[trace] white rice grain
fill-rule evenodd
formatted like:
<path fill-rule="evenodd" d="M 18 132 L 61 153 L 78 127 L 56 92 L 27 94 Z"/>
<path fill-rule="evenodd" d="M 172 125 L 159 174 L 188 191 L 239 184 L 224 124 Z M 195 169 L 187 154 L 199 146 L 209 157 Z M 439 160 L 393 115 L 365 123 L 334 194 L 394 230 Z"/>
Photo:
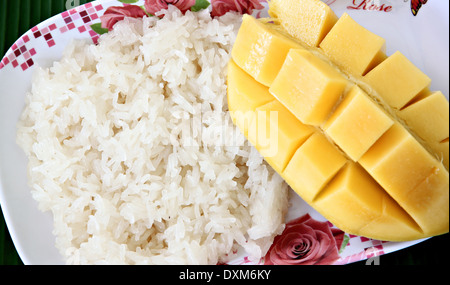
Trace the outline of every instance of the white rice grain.
<path fill-rule="evenodd" d="M 241 16 L 233 13 L 214 19 L 205 11 L 183 15 L 176 8 L 170 8 L 164 18 L 127 19 L 117 24 L 113 31 L 101 37 L 98 46 L 77 40 L 67 47 L 62 59 L 50 68 L 38 70 L 26 100 L 26 106 L 18 125 L 17 141 L 29 158 L 28 173 L 33 196 L 42 211 L 52 211 L 56 246 L 69 264 L 216 264 L 234 257 L 232 252 L 241 245 L 253 259 L 260 258 L 266 253 L 276 235 L 281 233 L 288 205 L 287 185 L 267 164 L 232 123 L 227 111 L 226 68 Z"/>

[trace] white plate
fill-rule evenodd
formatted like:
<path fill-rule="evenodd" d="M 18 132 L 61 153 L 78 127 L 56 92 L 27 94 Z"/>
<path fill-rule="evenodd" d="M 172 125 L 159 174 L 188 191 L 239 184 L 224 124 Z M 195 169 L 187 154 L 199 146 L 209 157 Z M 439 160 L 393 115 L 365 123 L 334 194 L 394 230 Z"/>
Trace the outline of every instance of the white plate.
<path fill-rule="evenodd" d="M 69 41 L 75 38 L 91 38 L 95 41 L 98 35 L 90 29 L 90 25 L 99 22 L 99 18 L 108 6 L 118 6 L 123 4 L 114 0 L 103 0 L 92 2 L 56 16 L 38 25 L 23 35 L 8 51 L 0 64 L 0 203 L 10 233 L 17 250 L 24 264 L 64 264 L 63 259 L 54 246 L 55 238 L 52 233 L 53 228 L 51 213 L 41 213 L 37 208 L 37 204 L 32 198 L 27 184 L 26 167 L 27 160 L 23 152 L 15 143 L 16 124 L 24 106 L 25 93 L 29 89 L 34 68 L 38 65 L 47 67 L 60 58 L 63 50 Z M 387 40 L 387 53 L 391 54 L 399 50 L 433 79 L 431 89 L 442 91 L 448 99 L 449 91 L 449 1 L 428 1 L 415 17 L 410 11 L 410 0 L 373 0 L 369 1 L 359 0 L 326 0 L 339 17 L 344 11 L 365 27 L 383 37 Z M 421 241 L 396 243 L 372 240 L 345 234 L 345 245 L 336 264 L 344 264 L 362 260 L 406 248 Z M 308 213 L 314 219 L 325 221 L 322 217 L 297 196 L 292 194 L 292 205 L 288 217 L 289 221 Z M 392 6 L 389 12 L 355 9 L 351 7 L 363 7 L 366 1 L 383 7 Z M 249 262 L 242 253 L 238 252 L 231 255 L 229 264 L 241 264 Z M 136 4 L 143 5 L 143 0 Z"/>

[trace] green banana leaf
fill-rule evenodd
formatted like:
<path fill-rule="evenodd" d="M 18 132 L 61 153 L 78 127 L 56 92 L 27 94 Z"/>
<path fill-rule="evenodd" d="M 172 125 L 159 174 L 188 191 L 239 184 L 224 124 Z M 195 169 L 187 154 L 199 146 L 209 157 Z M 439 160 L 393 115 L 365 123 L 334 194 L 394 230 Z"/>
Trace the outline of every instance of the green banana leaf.
<path fill-rule="evenodd" d="M 66 3 L 69 5 L 77 4 L 82 5 L 92 1 L 82 0 L 77 1 L 63 0 L 0 0 L 0 60 L 8 50 L 20 36 L 36 25 L 45 20 L 66 10 Z M 19 265 L 23 264 L 16 251 L 10 236 L 2 214 L 0 212 L 0 265 Z"/>

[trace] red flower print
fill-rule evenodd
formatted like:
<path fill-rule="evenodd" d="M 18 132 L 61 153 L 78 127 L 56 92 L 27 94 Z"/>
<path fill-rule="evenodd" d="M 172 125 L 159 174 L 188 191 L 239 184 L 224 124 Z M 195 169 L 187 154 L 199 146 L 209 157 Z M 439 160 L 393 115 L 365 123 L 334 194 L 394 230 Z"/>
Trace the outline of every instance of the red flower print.
<path fill-rule="evenodd" d="M 242 14 L 246 13 L 251 15 L 254 9 L 263 9 L 261 2 L 267 2 L 264 0 L 211 0 L 212 10 L 212 17 L 221 16 L 231 11 L 236 11 Z"/>
<path fill-rule="evenodd" d="M 147 15 L 143 9 L 138 6 L 133 5 L 129 5 L 124 7 L 113 6 L 108 8 L 105 12 L 100 18 L 101 20 L 102 28 L 107 29 L 111 31 L 116 23 L 122 20 L 126 17 L 141 18 Z"/>
<path fill-rule="evenodd" d="M 339 255 L 338 251 L 342 242 L 341 237 L 342 231 L 332 230 L 327 222 L 321 222 L 313 219 L 307 214 L 288 223 L 283 233 L 275 238 L 274 242 L 265 257 L 265 264 L 272 265 L 321 265 L 332 264 L 339 259 Z"/>
<path fill-rule="evenodd" d="M 145 3 L 145 8 L 147 12 L 153 15 L 162 10 L 167 9 L 169 5 L 173 5 L 177 7 L 180 11 L 184 13 L 188 10 L 193 6 L 195 5 L 196 1 L 197 0 L 146 0 Z"/>

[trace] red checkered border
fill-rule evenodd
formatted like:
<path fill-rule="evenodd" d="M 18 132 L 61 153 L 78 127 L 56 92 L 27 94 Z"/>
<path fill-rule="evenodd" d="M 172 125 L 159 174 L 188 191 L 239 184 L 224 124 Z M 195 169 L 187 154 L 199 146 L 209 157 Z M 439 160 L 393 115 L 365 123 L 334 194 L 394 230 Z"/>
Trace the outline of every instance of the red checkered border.
<path fill-rule="evenodd" d="M 62 21 L 56 20 L 52 24 L 45 26 L 41 26 L 39 25 L 34 27 L 14 43 L 10 51 L 5 56 L 0 63 L 0 70 L 9 64 L 16 68 L 20 67 L 24 71 L 34 65 L 33 56 L 35 56 L 38 52 L 35 47 L 31 47 L 30 39 L 44 39 L 50 49 L 51 48 L 56 45 L 54 35 L 57 33 L 63 34 L 69 31 L 76 30 L 80 33 L 88 33 L 94 43 L 97 43 L 99 35 L 91 29 L 90 25 L 101 17 L 97 14 L 105 8 L 100 4 L 95 6 L 92 2 L 61 13 L 58 17 L 62 17 Z"/>

